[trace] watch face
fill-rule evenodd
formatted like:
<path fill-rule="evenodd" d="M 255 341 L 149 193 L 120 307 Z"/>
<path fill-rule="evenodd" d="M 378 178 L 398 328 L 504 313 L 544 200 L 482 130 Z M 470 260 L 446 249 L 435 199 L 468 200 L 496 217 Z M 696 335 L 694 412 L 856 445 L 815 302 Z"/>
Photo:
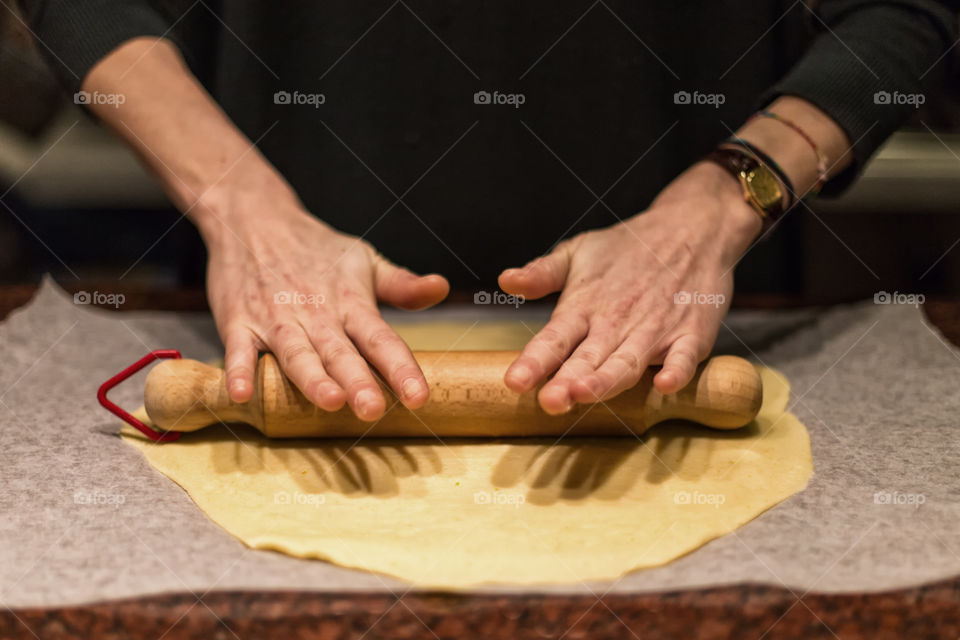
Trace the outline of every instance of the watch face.
<path fill-rule="evenodd" d="M 759 166 L 744 173 L 744 179 L 745 185 L 750 193 L 763 208 L 768 210 L 779 205 L 782 201 L 782 193 L 778 182 L 769 170 L 762 166 Z"/>

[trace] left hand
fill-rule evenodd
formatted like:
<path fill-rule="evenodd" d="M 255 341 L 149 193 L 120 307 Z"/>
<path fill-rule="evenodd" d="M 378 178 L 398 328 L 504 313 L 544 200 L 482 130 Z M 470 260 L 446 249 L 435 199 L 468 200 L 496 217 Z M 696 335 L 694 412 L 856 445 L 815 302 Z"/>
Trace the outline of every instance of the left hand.
<path fill-rule="evenodd" d="M 504 376 L 506 385 L 518 393 L 529 391 L 556 372 L 538 393 L 541 406 L 550 414 L 566 413 L 577 403 L 588 404 L 606 400 L 635 385 L 649 364 L 664 364 L 653 380 L 661 393 L 673 393 L 690 383 L 699 362 L 710 353 L 733 292 L 733 266 L 762 228 L 758 214 L 746 203 L 737 180 L 715 164 L 704 162 L 694 165 L 665 188 L 646 212 L 610 227 L 583 233 L 558 245 L 554 251 L 518 269 L 506 269 L 498 280 L 503 291 L 533 299 L 563 290 L 549 323 L 531 340 Z"/>

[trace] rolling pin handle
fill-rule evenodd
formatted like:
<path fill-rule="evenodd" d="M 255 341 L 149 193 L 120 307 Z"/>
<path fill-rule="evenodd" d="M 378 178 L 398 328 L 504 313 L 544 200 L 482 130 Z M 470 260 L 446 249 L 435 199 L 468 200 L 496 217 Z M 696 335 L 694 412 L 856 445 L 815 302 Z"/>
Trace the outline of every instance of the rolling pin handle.
<path fill-rule="evenodd" d="M 177 431 L 160 432 L 151 428 L 107 398 L 107 392 L 155 360 L 164 359 L 181 359 L 180 351 L 169 349 L 162 349 L 152 351 L 102 384 L 98 391 L 97 398 L 101 405 L 115 415 L 140 431 L 154 442 L 171 442 L 179 439 L 181 433 Z"/>

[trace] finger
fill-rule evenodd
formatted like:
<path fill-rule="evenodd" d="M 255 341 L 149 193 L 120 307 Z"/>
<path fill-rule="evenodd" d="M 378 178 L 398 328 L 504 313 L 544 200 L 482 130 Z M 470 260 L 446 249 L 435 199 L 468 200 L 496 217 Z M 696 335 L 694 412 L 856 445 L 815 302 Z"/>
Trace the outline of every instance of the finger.
<path fill-rule="evenodd" d="M 692 334 L 686 334 L 676 339 L 669 348 L 662 369 L 654 376 L 654 385 L 657 390 L 665 394 L 674 393 L 685 387 L 692 379 L 699 363 L 706 354 L 702 352 L 701 343 L 698 337 Z"/>
<path fill-rule="evenodd" d="M 636 385 L 645 371 L 652 356 L 654 336 L 641 333 L 631 336 L 616 349 L 597 370 L 593 375 L 586 378 L 585 383 L 590 390 L 594 402 L 605 401 Z"/>
<path fill-rule="evenodd" d="M 326 335 L 318 340 L 321 357 L 328 372 L 345 391 L 348 404 L 359 419 L 366 421 L 374 421 L 382 416 L 386 406 L 383 394 L 367 363 L 361 356 L 354 345 L 346 334 L 327 331 Z"/>
<path fill-rule="evenodd" d="M 522 393 L 532 389 L 560 366 L 587 333 L 588 327 L 587 320 L 578 314 L 567 313 L 555 314 L 554 318 L 535 335 L 508 369 L 505 375 L 505 384 L 514 391 Z"/>
<path fill-rule="evenodd" d="M 513 268 L 503 271 L 498 279 L 498 284 L 504 292 L 515 295 L 521 295 L 527 298 L 534 299 L 542 297 L 562 289 L 566 282 L 570 264 L 570 255 L 569 243 L 565 242 L 557 246 L 551 253 L 535 259 L 521 268 Z"/>
<path fill-rule="evenodd" d="M 344 328 L 364 358 L 380 372 L 405 406 L 411 409 L 421 408 L 428 398 L 429 391 L 424 375 L 407 345 L 376 311 L 348 315 Z"/>
<path fill-rule="evenodd" d="M 408 270 L 397 266 L 379 254 L 374 263 L 375 268 L 374 277 L 376 298 L 390 304 L 407 310 L 418 310 L 432 306 L 443 300 L 449 294 L 449 284 L 445 278 L 437 274 L 419 276 Z"/>
<path fill-rule="evenodd" d="M 258 353 L 255 336 L 245 327 L 237 327 L 228 329 L 224 338 L 225 352 L 224 364 L 228 391 L 231 401 L 241 403 L 249 401 L 254 394 L 254 374 L 256 366 Z"/>
<path fill-rule="evenodd" d="M 598 394 L 586 384 L 588 380 L 592 380 L 596 371 L 601 365 L 620 344 L 620 338 L 612 326 L 591 327 L 587 337 L 563 364 L 555 375 L 542 389 L 538 397 L 544 410 L 552 414 L 562 413 L 572 408 L 573 402 L 586 403 L 596 403 Z"/>
<path fill-rule="evenodd" d="M 305 331 L 299 324 L 287 323 L 278 323 L 268 333 L 267 344 L 276 357 L 283 372 L 308 400 L 326 411 L 335 411 L 340 409 L 345 401 L 344 391 L 328 374 L 320 357 Z"/>

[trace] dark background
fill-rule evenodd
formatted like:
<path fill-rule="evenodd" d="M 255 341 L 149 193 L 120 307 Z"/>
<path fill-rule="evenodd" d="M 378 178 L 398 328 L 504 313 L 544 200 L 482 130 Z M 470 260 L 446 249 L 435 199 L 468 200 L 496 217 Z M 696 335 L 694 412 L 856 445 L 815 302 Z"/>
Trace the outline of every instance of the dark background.
<path fill-rule="evenodd" d="M 195 71 L 239 125 L 288 178 L 313 211 L 337 227 L 364 236 L 394 260 L 418 270 L 444 272 L 463 293 L 495 287 L 496 272 L 542 254 L 565 235 L 613 223 L 643 209 L 662 186 L 736 127 L 757 107 L 756 98 L 796 61 L 814 30 L 799 7 L 769 29 L 781 14 L 780 3 L 766 3 L 737 24 L 744 36 L 735 40 L 720 38 L 734 20 L 705 4 L 686 21 L 689 32 L 715 38 L 715 53 L 707 59 L 686 55 L 664 7 L 663 24 L 644 24 L 642 43 L 632 31 L 629 5 L 616 5 L 616 16 L 602 5 L 550 4 L 551 10 L 481 13 L 455 1 L 443 10 L 385 4 L 337 13 L 326 32 L 288 33 L 290 40 L 317 44 L 311 60 L 268 53 L 257 43 L 258 22 L 280 19 L 272 4 L 247 24 L 231 22 L 231 34 L 224 35 L 210 7 L 229 22 L 229 10 L 212 3 L 191 9 L 175 30 Z M 66 284 L 107 283 L 116 288 L 196 288 L 203 285 L 204 248 L 188 220 L 182 219 L 126 150 L 79 109 L 56 83 L 21 21 L 9 10 L 0 13 L 0 236 L 0 283 L 34 282 L 47 271 Z M 952 88 L 930 98 L 911 123 L 877 157 L 858 184 L 838 200 L 822 199 L 793 213 L 768 240 L 749 252 L 737 270 L 737 292 L 787 294 L 816 301 L 863 298 L 882 290 L 947 294 L 960 290 L 960 174 L 960 115 Z M 323 92 L 328 101 L 319 109 L 273 105 L 263 94 L 285 89 Z M 675 106 L 671 97 L 676 90 L 722 91 L 727 100 L 720 109 Z M 475 90 L 524 93 L 526 102 L 520 109 L 472 104 Z M 416 182 L 401 204 L 395 199 Z M 739 63 L 748 43 L 757 43 Z"/>

